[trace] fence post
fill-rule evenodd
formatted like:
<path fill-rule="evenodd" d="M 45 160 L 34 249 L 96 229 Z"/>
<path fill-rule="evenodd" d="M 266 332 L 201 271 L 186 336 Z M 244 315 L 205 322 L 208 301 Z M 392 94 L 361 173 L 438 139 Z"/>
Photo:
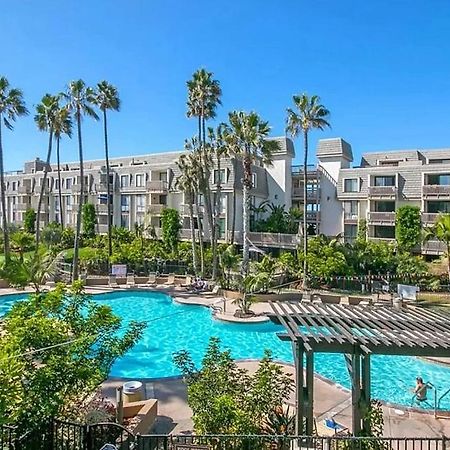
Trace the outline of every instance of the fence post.
<path fill-rule="evenodd" d="M 85 425 L 83 426 L 84 436 L 84 440 L 85 444 L 84 446 L 85 450 L 93 450 L 92 446 L 93 442 L 92 441 L 91 428 L 89 425 Z"/>
<path fill-rule="evenodd" d="M 55 428 L 55 423 L 54 419 L 51 419 L 49 422 L 47 432 L 48 445 L 49 444 L 48 448 L 52 449 L 55 447 L 54 444 L 54 438 L 55 432 L 54 434 Z"/>
<path fill-rule="evenodd" d="M 446 441 L 447 439 L 445 435 L 442 435 L 442 450 L 445 450 L 446 448 Z"/>

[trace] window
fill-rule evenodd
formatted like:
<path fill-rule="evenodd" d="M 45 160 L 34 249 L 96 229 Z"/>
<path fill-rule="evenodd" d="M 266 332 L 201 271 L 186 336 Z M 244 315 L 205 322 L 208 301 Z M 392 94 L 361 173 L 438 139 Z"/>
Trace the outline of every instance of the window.
<path fill-rule="evenodd" d="M 354 224 L 345 224 L 344 227 L 344 241 L 347 242 L 351 242 L 356 239 L 357 235 L 358 227 L 358 225 Z"/>
<path fill-rule="evenodd" d="M 98 196 L 99 204 L 102 205 L 107 205 L 107 202 L 108 198 L 107 194 L 101 194 Z"/>
<path fill-rule="evenodd" d="M 66 181 L 66 188 L 69 189 L 72 187 L 73 180 L 71 179 L 73 178 L 67 178 Z"/>
<path fill-rule="evenodd" d="M 355 192 L 359 192 L 359 181 L 357 178 L 354 178 L 350 179 L 344 179 L 344 192 L 348 193 Z"/>
<path fill-rule="evenodd" d="M 450 185 L 450 174 L 429 174 L 427 177 L 428 185 L 433 185 L 446 186 Z"/>
<path fill-rule="evenodd" d="M 167 205 L 167 195 L 160 195 L 159 198 L 159 204 L 163 205 Z"/>
<path fill-rule="evenodd" d="M 167 182 L 167 172 L 160 172 L 159 175 L 159 179 L 160 181 L 164 181 Z"/>
<path fill-rule="evenodd" d="M 223 238 L 225 237 L 225 218 L 219 218 L 218 222 L 219 228 L 220 237 Z"/>
<path fill-rule="evenodd" d="M 374 237 L 379 238 L 390 239 L 394 239 L 395 237 L 395 227 L 393 226 L 374 226 Z"/>
<path fill-rule="evenodd" d="M 395 201 L 376 201 L 374 207 L 373 211 L 378 212 L 394 212 L 395 210 Z"/>
<path fill-rule="evenodd" d="M 374 179 L 374 186 L 380 187 L 391 186 L 395 186 L 395 176 L 375 176 Z"/>
<path fill-rule="evenodd" d="M 129 210 L 129 196 L 125 195 L 121 195 L 121 208 L 122 212 L 128 212 Z"/>
<path fill-rule="evenodd" d="M 144 185 L 144 175 L 142 174 L 137 174 L 135 178 L 135 183 L 136 187 L 143 187 Z"/>
<path fill-rule="evenodd" d="M 12 183 L 12 190 L 15 191 L 16 190 L 16 186 L 17 184 L 14 180 Z"/>
<path fill-rule="evenodd" d="M 257 175 L 256 173 L 252 173 L 252 186 L 253 188 L 257 188 Z"/>
<path fill-rule="evenodd" d="M 352 219 L 354 220 L 358 218 L 358 201 L 353 200 L 351 201 L 345 201 L 343 207 L 344 205 L 344 218 L 347 219 Z"/>
<path fill-rule="evenodd" d="M 120 180 L 120 185 L 123 189 L 124 188 L 129 186 L 129 175 L 121 175 Z"/>
<path fill-rule="evenodd" d="M 427 162 L 429 162 L 429 164 L 450 164 L 450 159 L 431 159 Z"/>
<path fill-rule="evenodd" d="M 128 230 L 129 226 L 129 216 L 127 215 L 122 214 L 121 217 L 121 227 L 127 228 Z"/>
<path fill-rule="evenodd" d="M 215 169 L 214 172 L 214 184 L 217 184 L 218 182 L 223 183 L 227 182 L 226 181 L 226 173 L 225 169 L 220 169 L 220 171 L 217 169 Z"/>
<path fill-rule="evenodd" d="M 427 202 L 427 212 L 430 213 L 450 213 L 450 201 L 431 201 Z"/>
<path fill-rule="evenodd" d="M 55 189 L 58 190 L 59 190 L 59 179 L 56 179 L 55 182 Z"/>
<path fill-rule="evenodd" d="M 383 166 L 397 166 L 399 165 L 399 161 L 397 160 L 381 160 L 383 161 L 378 161 L 378 165 Z"/>
<path fill-rule="evenodd" d="M 145 196 L 143 195 L 136 195 L 135 200 L 136 198 L 136 212 L 141 213 L 145 212 Z"/>

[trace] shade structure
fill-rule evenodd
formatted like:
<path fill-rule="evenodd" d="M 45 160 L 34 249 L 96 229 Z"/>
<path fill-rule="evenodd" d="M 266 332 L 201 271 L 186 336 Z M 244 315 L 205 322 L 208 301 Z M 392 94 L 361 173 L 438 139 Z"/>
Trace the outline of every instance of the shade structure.
<path fill-rule="evenodd" d="M 356 306 L 320 303 L 270 301 L 273 313 L 269 316 L 273 322 L 283 325 L 285 331 L 278 334 L 280 339 L 293 342 L 296 371 L 297 433 L 313 433 L 313 377 L 314 353 L 341 353 L 345 354 L 352 381 L 353 434 L 368 428 L 365 418 L 370 402 L 370 358 L 371 354 L 446 357 L 450 357 L 450 316 L 445 313 L 413 306 L 397 308 L 382 306 Z"/>

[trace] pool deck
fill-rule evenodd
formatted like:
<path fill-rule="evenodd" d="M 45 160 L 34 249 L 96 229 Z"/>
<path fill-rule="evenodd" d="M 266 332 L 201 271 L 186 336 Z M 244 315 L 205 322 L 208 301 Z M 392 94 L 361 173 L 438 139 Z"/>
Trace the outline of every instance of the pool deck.
<path fill-rule="evenodd" d="M 158 417 L 155 425 L 151 432 L 159 434 L 188 434 L 193 432 L 192 412 L 187 403 L 187 397 L 186 386 L 180 377 L 150 380 L 146 379 L 141 380 L 145 386 L 146 398 L 158 398 Z M 443 435 L 450 436 L 450 419 L 435 419 L 432 413 L 403 410 L 398 410 L 394 407 L 383 406 L 384 419 L 385 423 L 384 430 L 385 436 L 394 437 L 439 437 Z M 349 391 L 316 376 L 314 386 L 314 414 L 319 424 L 327 417 L 334 417 L 336 421 L 347 427 L 351 427 L 351 396 Z M 115 402 L 115 389 L 126 380 L 117 378 L 109 378 L 102 386 L 103 395 L 111 401 Z M 239 361 L 239 366 L 253 372 L 257 369 L 258 361 Z M 293 376 L 293 365 L 282 365 L 283 369 Z M 287 403 L 294 406 L 294 398 L 293 394 Z"/>

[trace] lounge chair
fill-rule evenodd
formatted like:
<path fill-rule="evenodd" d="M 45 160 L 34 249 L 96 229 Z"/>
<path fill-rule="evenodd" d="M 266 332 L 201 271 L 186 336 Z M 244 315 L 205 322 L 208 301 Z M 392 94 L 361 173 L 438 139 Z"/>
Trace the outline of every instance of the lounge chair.
<path fill-rule="evenodd" d="M 149 273 L 149 277 L 147 281 L 146 285 L 153 285 L 157 284 L 156 275 L 156 273 L 152 272 L 154 273 Z"/>
<path fill-rule="evenodd" d="M 212 289 L 211 291 L 206 291 L 202 292 L 200 291 L 201 294 L 208 297 L 209 296 L 215 297 L 219 295 L 220 293 L 220 287 L 219 285 L 215 285 Z"/>
<path fill-rule="evenodd" d="M 316 433 L 320 436 L 344 436 L 349 434 L 348 428 L 338 423 L 332 418 L 327 418 L 320 422 L 315 420 L 316 429 Z"/>
<path fill-rule="evenodd" d="M 163 284 L 167 285 L 171 285 L 171 286 L 175 284 L 175 274 L 169 274 L 168 277 L 167 281 Z"/>
<path fill-rule="evenodd" d="M 116 276 L 114 275 L 109 275 L 108 282 L 109 287 L 114 288 L 119 288 L 119 286 L 117 282 Z"/>
<path fill-rule="evenodd" d="M 135 276 L 133 275 L 127 275 L 127 278 L 126 283 L 127 287 L 135 287 L 136 285 Z"/>
<path fill-rule="evenodd" d="M 190 288 L 192 284 L 192 277 L 188 275 L 186 275 L 185 280 L 185 281 L 182 285 L 181 283 L 181 287 Z"/>

